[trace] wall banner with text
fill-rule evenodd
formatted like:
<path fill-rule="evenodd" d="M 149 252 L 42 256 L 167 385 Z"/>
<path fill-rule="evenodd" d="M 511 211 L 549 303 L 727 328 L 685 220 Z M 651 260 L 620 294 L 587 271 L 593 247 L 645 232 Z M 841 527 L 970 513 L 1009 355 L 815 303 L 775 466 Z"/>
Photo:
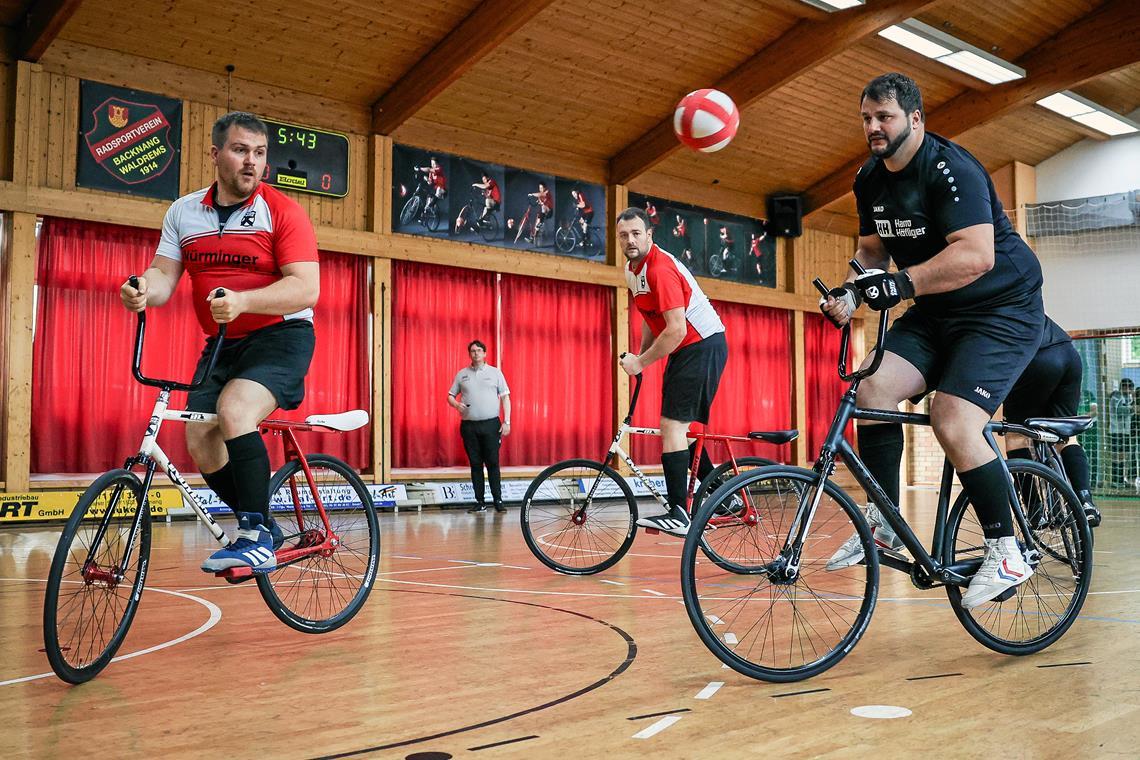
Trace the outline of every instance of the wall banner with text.
<path fill-rule="evenodd" d="M 80 129 L 77 152 L 76 186 L 170 200 L 179 197 L 182 101 L 154 94 L 83 80 L 80 86 Z"/>

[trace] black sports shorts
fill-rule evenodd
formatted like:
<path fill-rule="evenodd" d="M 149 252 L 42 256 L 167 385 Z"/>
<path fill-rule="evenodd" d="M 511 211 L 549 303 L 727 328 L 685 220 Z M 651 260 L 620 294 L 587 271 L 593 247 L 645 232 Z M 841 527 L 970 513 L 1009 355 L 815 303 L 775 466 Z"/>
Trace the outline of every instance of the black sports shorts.
<path fill-rule="evenodd" d="M 230 380 L 241 378 L 259 383 L 272 393 L 281 409 L 290 410 L 298 407 L 304 397 L 304 379 L 309 369 L 315 346 L 315 335 L 312 323 L 307 320 L 292 319 L 265 327 L 238 339 L 226 339 L 214 369 L 201 387 L 189 393 L 187 407 L 191 411 L 215 413 L 217 401 L 223 388 Z M 199 376 L 205 369 L 216 338 L 209 337 L 197 366 L 195 377 Z"/>
<path fill-rule="evenodd" d="M 708 422 L 709 413 L 727 360 L 728 351 L 724 332 L 718 332 L 698 342 L 679 349 L 669 357 L 663 375 L 661 417 L 683 422 L 697 421 L 704 424 Z"/>
<path fill-rule="evenodd" d="M 1002 305 L 948 314 L 927 314 L 914 305 L 893 323 L 885 339 L 885 349 L 901 357 L 918 369 L 925 381 L 927 391 L 935 390 L 967 400 L 993 415 L 1037 352 L 1045 319 L 1040 290 Z"/>
<path fill-rule="evenodd" d="M 1040 350 L 1011 389 L 1004 402 L 1004 418 L 1012 422 L 1021 423 L 1032 417 L 1070 417 L 1076 415 L 1080 398 L 1083 365 L 1079 354 L 1069 341 Z"/>

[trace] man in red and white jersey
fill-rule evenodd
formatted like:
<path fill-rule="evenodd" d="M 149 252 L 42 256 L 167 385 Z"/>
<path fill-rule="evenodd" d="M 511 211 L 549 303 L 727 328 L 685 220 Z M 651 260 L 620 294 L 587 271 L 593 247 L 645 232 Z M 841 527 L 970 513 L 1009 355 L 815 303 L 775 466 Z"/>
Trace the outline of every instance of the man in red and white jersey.
<path fill-rule="evenodd" d="M 689 517 L 684 507 L 691 456 L 687 439 L 690 422 L 706 423 L 727 359 L 725 328 L 714 308 L 686 267 L 654 243 L 648 217 L 641 208 L 630 207 L 617 216 L 618 243 L 626 258 L 625 276 L 635 304 L 644 319 L 640 349 L 637 355 L 625 354 L 621 360 L 622 368 L 632 377 L 658 360 L 668 357 L 663 379 L 660 427 L 663 447 L 662 461 L 670 511 L 663 515 L 639 518 L 636 524 L 683 536 L 689 527 Z M 712 469 L 711 462 L 703 453 L 699 475 L 704 478 Z"/>
<path fill-rule="evenodd" d="M 228 323 L 227 334 L 214 373 L 188 397 L 188 410 L 218 414 L 217 423 L 189 423 L 186 427 L 188 449 L 211 489 L 234 511 L 239 520 L 238 541 L 208 557 L 202 566 L 207 573 L 246 565 L 259 574 L 275 569 L 273 524 L 269 516 L 269 457 L 257 425 L 277 408 L 295 409 L 304 397 L 304 383 L 315 345 L 312 317 L 320 286 L 316 239 L 311 220 L 297 203 L 261 181 L 266 166 L 267 128 L 253 113 L 233 112 L 221 116 L 213 127 L 210 154 L 216 168 L 215 184 L 174 201 L 166 215 L 157 252 L 148 269 L 140 276 L 137 289 L 125 282 L 119 291 L 126 309 L 135 312 L 168 302 L 184 270 L 189 273 L 196 316 L 207 338 L 195 376 L 203 372 L 216 339 L 217 324 Z"/>
<path fill-rule="evenodd" d="M 479 222 L 484 221 L 488 216 L 500 207 L 501 201 L 501 190 L 496 180 L 487 173 L 483 173 L 481 179 L 481 183 L 473 183 L 473 187 L 482 191 L 484 199 L 484 209 L 480 216 Z"/>
<path fill-rule="evenodd" d="M 528 197 L 535 198 L 537 215 L 534 230 L 534 243 L 539 240 L 545 221 L 553 214 L 554 208 L 554 201 L 553 194 L 549 189 L 546 183 L 540 181 L 536 192 L 528 194 Z"/>

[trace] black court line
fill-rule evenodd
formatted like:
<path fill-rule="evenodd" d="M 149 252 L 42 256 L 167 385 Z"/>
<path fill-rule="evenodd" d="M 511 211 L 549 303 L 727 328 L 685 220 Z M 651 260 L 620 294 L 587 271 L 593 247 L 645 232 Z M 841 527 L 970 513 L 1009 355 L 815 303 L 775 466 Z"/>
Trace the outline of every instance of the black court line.
<path fill-rule="evenodd" d="M 1090 665 L 1093 663 L 1089 661 L 1081 661 L 1079 662 L 1061 663 L 1053 664 L 1041 665 L 1035 666 L 1040 669 L 1061 667 L 1076 666 Z"/>
<path fill-rule="evenodd" d="M 401 593 L 446 596 L 501 602 L 555 611 L 578 617 L 601 624 L 619 634 L 627 643 L 627 654 L 623 661 L 607 675 L 590 684 L 567 695 L 533 707 L 471 725 L 426 736 L 330 755 L 317 756 L 312 760 L 336 760 L 424 742 L 451 736 L 504 722 L 562 704 L 604 686 L 627 670 L 637 656 L 637 646 L 635 640 L 624 630 L 608 622 L 574 611 L 531 602 L 468 594 L 398 589 L 384 589 L 392 593 Z"/>
<path fill-rule="evenodd" d="M 771 695 L 772 698 L 779 698 L 800 695 L 817 693 L 830 691 L 829 687 L 816 689 Z"/>
<path fill-rule="evenodd" d="M 469 748 L 469 751 L 477 751 L 501 746 L 539 738 L 538 735 L 531 735 L 517 738 Z"/>
<path fill-rule="evenodd" d="M 690 708 L 680 708 L 671 710 L 649 714 L 629 717 L 626 719 L 631 721 L 644 719 L 669 715 L 690 711 Z"/>
<path fill-rule="evenodd" d="M 941 674 L 913 677 L 909 677 L 904 680 L 915 681 L 926 680 L 950 677 L 963 676 L 963 673 L 948 673 L 946 674 Z"/>

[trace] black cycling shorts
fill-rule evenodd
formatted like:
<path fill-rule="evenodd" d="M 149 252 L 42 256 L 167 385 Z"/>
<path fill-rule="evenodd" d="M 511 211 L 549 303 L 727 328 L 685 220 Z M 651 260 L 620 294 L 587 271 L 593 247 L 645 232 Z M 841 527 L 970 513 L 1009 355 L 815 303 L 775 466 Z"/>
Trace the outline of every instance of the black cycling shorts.
<path fill-rule="evenodd" d="M 1004 402 L 1004 418 L 1012 422 L 1021 423 L 1032 417 L 1067 417 L 1076 416 L 1080 399 L 1083 365 L 1079 354 L 1070 342 L 1063 342 L 1039 351 L 1014 385 Z"/>
<path fill-rule="evenodd" d="M 925 313 L 917 306 L 911 307 L 893 323 L 886 336 L 885 348 L 915 366 L 924 378 L 927 391 L 935 390 L 967 400 L 993 415 L 1037 352 L 1045 319 L 1040 290 L 1010 303 L 969 312 L 935 315 Z"/>
<path fill-rule="evenodd" d="M 240 378 L 254 381 L 267 388 L 273 395 L 281 409 L 288 410 L 298 408 L 304 397 L 304 379 L 309 369 L 315 346 L 315 335 L 312 323 L 307 320 L 292 319 L 262 328 L 238 339 L 226 339 L 214 369 L 203 385 L 188 395 L 187 410 L 216 414 L 217 400 L 225 385 L 231 380 Z M 209 337 L 199 360 L 194 377 L 199 376 L 206 368 L 216 337 Z"/>
<path fill-rule="evenodd" d="M 691 345 L 679 349 L 669 357 L 663 375 L 661 417 L 683 422 L 696 421 L 707 425 L 711 407 L 727 360 L 728 351 L 724 332 L 719 332 Z"/>

